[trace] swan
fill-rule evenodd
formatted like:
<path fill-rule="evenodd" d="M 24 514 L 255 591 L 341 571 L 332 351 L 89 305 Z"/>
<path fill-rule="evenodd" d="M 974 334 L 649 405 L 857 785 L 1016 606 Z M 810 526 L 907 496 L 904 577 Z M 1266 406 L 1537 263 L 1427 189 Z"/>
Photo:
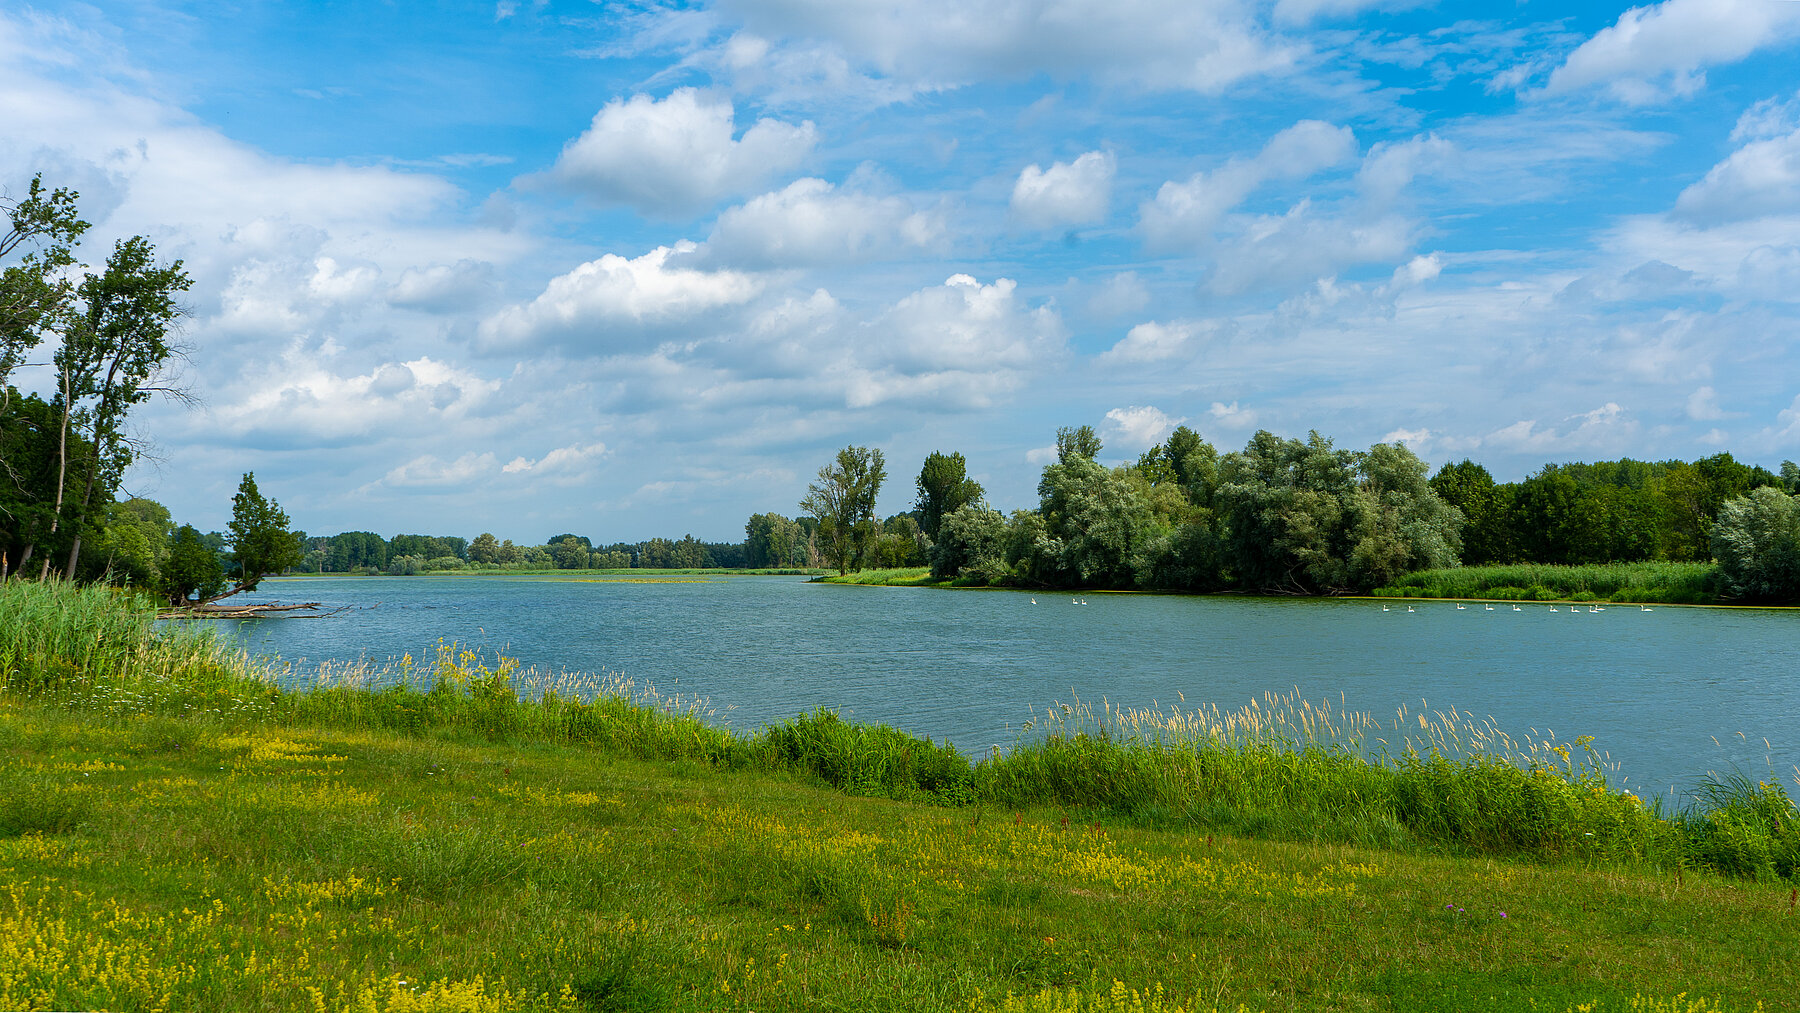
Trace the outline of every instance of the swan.
<path fill-rule="evenodd" d="M 1515 604 L 1512 608 L 1513 611 L 1523 611 L 1522 607 Z"/>
<path fill-rule="evenodd" d="M 1485 606 L 1485 610 L 1489 611 L 1493 611 L 1495 609 L 1491 603 Z"/>
<path fill-rule="evenodd" d="M 1458 610 L 1464 610 L 1465 606 L 1459 603 L 1454 607 Z"/>

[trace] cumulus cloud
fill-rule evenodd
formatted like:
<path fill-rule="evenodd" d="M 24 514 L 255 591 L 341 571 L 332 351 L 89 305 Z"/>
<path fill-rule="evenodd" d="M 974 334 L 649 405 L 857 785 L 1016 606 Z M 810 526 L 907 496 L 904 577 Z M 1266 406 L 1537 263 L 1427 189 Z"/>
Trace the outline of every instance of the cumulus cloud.
<path fill-rule="evenodd" d="M 484 413 L 501 384 L 429 356 L 402 362 L 384 362 L 363 373 L 341 374 L 325 364 L 332 350 L 329 344 L 322 350 L 296 341 L 259 373 L 252 373 L 230 397 L 212 408 L 207 424 L 251 444 L 340 446 L 376 435 L 389 436 L 403 433 L 442 432 L 446 425 Z"/>
<path fill-rule="evenodd" d="M 633 260 L 611 253 L 550 280 L 543 293 L 529 303 L 509 307 L 483 321 L 478 332 L 481 343 L 490 348 L 559 344 L 587 351 L 615 350 L 622 337 L 689 320 L 703 313 L 746 303 L 762 289 L 762 281 L 751 274 L 727 270 L 710 271 L 674 265 L 671 260 L 695 253 L 697 245 L 684 241 L 672 247 L 659 247 Z"/>
<path fill-rule="evenodd" d="M 1595 450 L 1605 451 L 1620 446 L 1637 431 L 1636 423 L 1628 417 L 1617 403 L 1608 402 L 1599 408 L 1565 417 L 1557 427 L 1541 427 L 1536 419 L 1519 421 L 1494 432 L 1481 439 L 1481 445 L 1508 452 L 1572 453 Z"/>
<path fill-rule="evenodd" d="M 1235 400 L 1229 404 L 1215 401 L 1210 404 L 1209 411 L 1213 427 L 1231 431 L 1247 430 L 1256 425 L 1257 413 L 1250 409 L 1240 407 L 1239 401 Z"/>
<path fill-rule="evenodd" d="M 1734 62 L 1762 48 L 1779 44 L 1800 35 L 1800 4 L 1762 0 L 1666 0 L 1657 5 L 1630 8 L 1613 24 L 1582 44 L 1552 73 L 1544 90 L 1550 95 L 1603 85 L 1615 98 L 1630 104 L 1647 104 L 1675 96 L 1691 95 L 1704 85 L 1706 67 Z"/>
<path fill-rule="evenodd" d="M 758 39 L 793 39 L 804 48 L 819 43 L 886 78 L 907 82 L 914 88 L 940 88 L 997 77 L 1022 78 L 1042 74 L 1061 79 L 1083 76 L 1155 89 L 1181 89 L 1214 95 L 1249 77 L 1286 72 L 1303 50 L 1277 40 L 1258 24 L 1252 7 L 1232 0 L 778 0 L 725 0 L 720 9 L 739 18 Z"/>
<path fill-rule="evenodd" d="M 860 366 L 851 385 L 849 403 L 856 407 L 930 390 L 952 390 L 961 397 L 985 403 L 993 394 L 1013 389 L 1025 375 L 1061 353 L 1066 334 L 1059 316 L 1048 306 L 1029 307 L 1018 295 L 1016 281 L 1004 277 L 985 285 L 967 274 L 957 274 L 938 285 L 905 296 L 866 327 L 873 339 L 857 354 Z"/>
<path fill-rule="evenodd" d="M 1304 120 L 1280 132 L 1254 158 L 1235 160 L 1210 173 L 1196 173 L 1184 182 L 1165 181 L 1153 199 L 1140 205 L 1140 229 L 1151 248 L 1165 250 L 1200 245 L 1210 240 L 1224 217 L 1267 181 L 1304 179 L 1352 158 L 1357 148 L 1353 131 L 1315 120 Z"/>
<path fill-rule="evenodd" d="M 626 204 L 648 214 L 671 217 L 702 210 L 723 197 L 749 190 L 772 176 L 797 166 L 817 144 L 818 134 L 811 120 L 796 124 L 765 117 L 735 138 L 735 111 L 729 99 L 711 97 L 693 88 L 679 88 L 660 102 L 642 93 L 627 100 L 615 99 L 598 112 L 588 130 L 566 145 L 548 176 L 554 180 L 599 202 Z"/>
<path fill-rule="evenodd" d="M 1394 429 L 1381 438 L 1382 443 L 1403 443 L 1416 452 L 1422 450 L 1433 438 L 1433 432 L 1428 428 L 1408 429 L 1403 427 Z"/>
<path fill-rule="evenodd" d="M 1724 418 L 1725 414 L 1718 405 L 1716 392 L 1712 386 L 1703 386 L 1696 389 L 1687 399 L 1686 411 L 1689 418 L 1698 421 L 1712 421 Z"/>
<path fill-rule="evenodd" d="M 720 261 L 750 267 L 821 265 L 872 260 L 941 248 L 948 230 L 942 211 L 919 211 L 906 197 L 873 195 L 842 190 L 819 178 L 802 178 L 775 192 L 764 194 L 721 214 L 707 243 L 707 252 Z"/>
<path fill-rule="evenodd" d="M 494 454 L 469 452 L 451 461 L 445 461 L 432 454 L 421 455 L 388 471 L 381 481 L 385 486 L 406 488 L 440 488 L 467 485 L 492 473 L 495 465 Z"/>
<path fill-rule="evenodd" d="M 1212 330 L 1212 325 L 1196 321 L 1147 321 L 1131 328 L 1124 337 L 1098 358 L 1102 363 L 1150 363 L 1190 357 L 1198 340 Z"/>
<path fill-rule="evenodd" d="M 1414 243 L 1418 229 L 1416 223 L 1392 214 L 1368 220 L 1332 218 L 1313 213 L 1310 201 L 1304 200 L 1283 215 L 1259 216 L 1243 238 L 1233 245 L 1228 256 L 1222 256 L 1207 286 L 1220 294 L 1233 294 L 1264 286 L 1320 279 L 1357 265 L 1397 261 Z"/>
<path fill-rule="evenodd" d="M 555 484 L 576 484 L 589 477 L 591 466 L 609 451 L 605 444 L 599 441 L 589 444 L 578 444 L 553 449 L 534 461 L 519 455 L 501 468 L 503 474 L 547 478 Z"/>
<path fill-rule="evenodd" d="M 1094 224 L 1105 220 L 1117 164 L 1111 152 L 1093 151 L 1080 155 L 1071 163 L 1055 162 L 1047 171 L 1034 164 L 1025 167 L 1016 181 L 1011 198 L 1011 212 L 1015 221 L 1033 229 L 1054 229 L 1072 225 Z"/>
<path fill-rule="evenodd" d="M 1683 190 L 1676 201 L 1675 212 L 1685 219 L 1704 222 L 1726 221 L 1800 211 L 1800 128 L 1784 135 L 1753 140 L 1733 152 L 1728 158 L 1712 167 L 1702 179 Z"/>
<path fill-rule="evenodd" d="M 396 283 L 388 290 L 386 298 L 391 305 L 433 313 L 450 313 L 464 311 L 478 306 L 497 283 L 495 267 L 491 263 L 464 258 L 454 264 L 437 264 L 407 268 Z"/>
<path fill-rule="evenodd" d="M 1186 421 L 1185 417 L 1173 417 L 1152 406 L 1134 406 L 1110 409 L 1106 414 L 1108 442 L 1135 450 L 1143 450 L 1159 443 L 1177 426 Z"/>

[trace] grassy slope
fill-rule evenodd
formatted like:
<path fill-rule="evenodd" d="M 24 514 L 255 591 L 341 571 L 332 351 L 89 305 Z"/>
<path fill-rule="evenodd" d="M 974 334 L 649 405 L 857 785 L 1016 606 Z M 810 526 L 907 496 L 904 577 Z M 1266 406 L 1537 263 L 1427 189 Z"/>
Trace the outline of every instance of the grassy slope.
<path fill-rule="evenodd" d="M 506 745 L 366 729 L 250 726 L 197 717 L 97 720 L 12 697 L 0 698 L 0 790 L 8 817 L 37 831 L 0 837 L 0 1008 L 285 1009 L 328 1009 L 955 1009 L 1003 1007 L 1010 991 L 1020 1009 L 1068 1009 L 1072 990 L 1103 999 L 1114 978 L 1192 1008 L 1393 1010 L 1632 1009 L 1633 996 L 1686 1000 L 1653 1008 L 1800 1008 L 1799 922 L 1788 886 L 1256 841 L 1066 822 L 1059 810 L 948 809 L 845 795 L 782 775 L 720 772 L 690 760 L 642 763 L 567 745 Z M 1081 1009 L 1137 1008 L 1100 1001 Z"/>

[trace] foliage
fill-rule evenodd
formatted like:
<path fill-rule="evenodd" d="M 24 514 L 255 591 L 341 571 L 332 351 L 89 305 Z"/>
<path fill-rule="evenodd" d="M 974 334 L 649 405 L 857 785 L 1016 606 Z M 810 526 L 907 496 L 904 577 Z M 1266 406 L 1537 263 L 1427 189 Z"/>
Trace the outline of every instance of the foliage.
<path fill-rule="evenodd" d="M 819 535 L 824 541 L 824 555 L 827 562 L 837 567 L 840 574 L 860 567 L 879 534 L 874 519 L 874 505 L 885 475 L 883 451 L 851 446 L 838 452 L 834 463 L 821 468 L 817 483 L 809 485 L 808 494 L 799 506 L 817 518 Z"/>
<path fill-rule="evenodd" d="M 982 486 L 966 475 L 967 463 L 960 451 L 946 455 L 935 451 L 927 456 L 916 481 L 918 496 L 916 507 L 919 515 L 918 523 L 927 537 L 936 540 L 939 536 L 939 529 L 944 518 L 962 507 L 981 503 L 984 495 Z"/>
<path fill-rule="evenodd" d="M 233 514 L 228 526 L 228 541 L 238 568 L 237 590 L 254 591 L 263 577 L 281 573 L 298 565 L 302 559 L 304 536 L 289 530 L 287 516 L 275 501 L 264 498 L 256 486 L 253 473 L 245 473 L 233 501 Z"/>
<path fill-rule="evenodd" d="M 1775 487 L 1765 486 L 1723 504 L 1711 533 L 1712 552 L 1718 561 L 1720 577 L 1727 595 L 1753 600 L 1788 600 L 1800 598 L 1800 499 Z"/>
<path fill-rule="evenodd" d="M 937 580 L 955 579 L 965 571 L 986 567 L 990 569 L 997 562 L 1004 568 L 1007 520 L 996 511 L 976 505 L 964 505 L 944 517 L 936 540 L 930 550 L 931 576 Z"/>
<path fill-rule="evenodd" d="M 224 572 L 217 554 L 206 545 L 200 533 L 190 525 L 182 525 L 171 541 L 167 560 L 162 568 L 156 588 L 171 605 L 179 605 L 192 601 L 202 601 L 217 596 L 224 590 L 225 582 Z"/>

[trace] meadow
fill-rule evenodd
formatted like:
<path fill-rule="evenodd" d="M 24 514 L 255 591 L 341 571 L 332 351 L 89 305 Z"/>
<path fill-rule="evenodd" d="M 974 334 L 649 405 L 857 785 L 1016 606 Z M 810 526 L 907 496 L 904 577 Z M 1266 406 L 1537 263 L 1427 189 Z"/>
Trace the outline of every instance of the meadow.
<path fill-rule="evenodd" d="M 390 689 L 360 666 L 322 670 L 305 692 L 277 690 L 265 664 L 196 628 L 156 626 L 139 604 L 101 588 L 0 586 L 0 1008 L 429 1010 L 898 1009 L 1081 1011 L 1372 1009 L 1792 1010 L 1799 995 L 1796 812 L 1781 785 L 1720 783 L 1708 804 L 1677 814 L 1610 789 L 1581 742 L 1514 743 L 1461 715 L 1398 714 L 1391 723 L 1279 697 L 1240 712 L 1053 707 L 1014 751 L 973 763 L 938 744 L 819 712 L 739 735 L 712 725 L 701 703 L 661 698 L 645 686 L 533 670 L 443 645 L 411 660 Z"/>

